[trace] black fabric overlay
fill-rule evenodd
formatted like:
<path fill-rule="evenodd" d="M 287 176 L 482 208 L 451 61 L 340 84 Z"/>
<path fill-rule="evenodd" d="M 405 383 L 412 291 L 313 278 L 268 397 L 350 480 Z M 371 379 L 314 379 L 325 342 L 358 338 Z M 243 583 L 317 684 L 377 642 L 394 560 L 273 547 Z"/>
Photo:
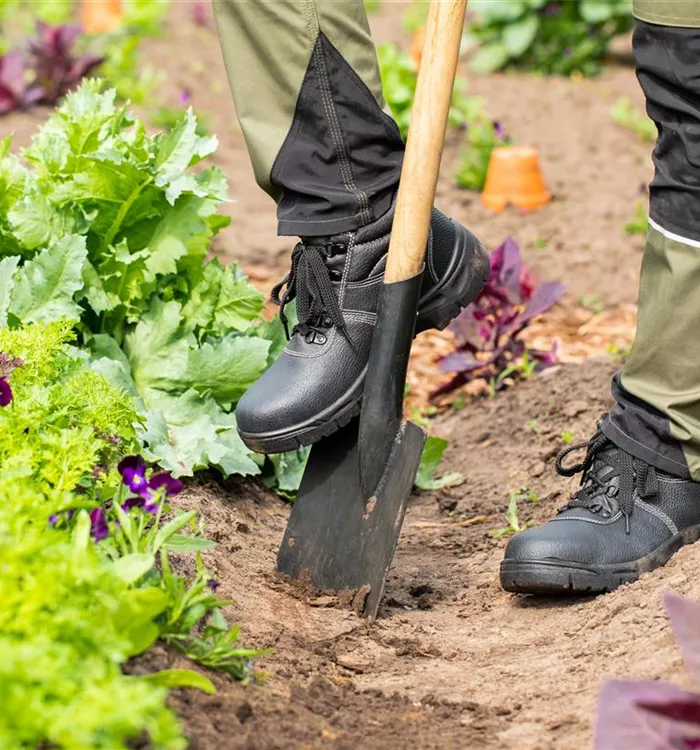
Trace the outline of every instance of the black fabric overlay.
<path fill-rule="evenodd" d="M 634 47 L 638 78 L 647 99 L 647 112 L 657 125 L 658 137 L 653 156 L 655 175 L 650 187 L 650 217 L 664 228 L 692 239 L 700 240 L 700 29 L 663 26 L 637 21 L 634 34 Z"/>
<path fill-rule="evenodd" d="M 690 479 L 690 474 L 685 457 L 679 442 L 671 436 L 668 416 L 628 392 L 622 385 L 619 373 L 613 378 L 612 392 L 616 405 L 602 422 L 600 429 L 607 438 L 621 449 L 662 471 L 686 479 Z"/>
<path fill-rule="evenodd" d="M 316 42 L 299 95 L 290 131 L 275 161 L 271 174 L 271 184 L 281 189 L 283 197 L 278 205 L 278 231 L 280 235 L 321 236 L 356 230 L 383 215 L 390 207 L 398 185 L 405 147 L 396 124 L 380 107 L 371 92 L 321 31 Z"/>

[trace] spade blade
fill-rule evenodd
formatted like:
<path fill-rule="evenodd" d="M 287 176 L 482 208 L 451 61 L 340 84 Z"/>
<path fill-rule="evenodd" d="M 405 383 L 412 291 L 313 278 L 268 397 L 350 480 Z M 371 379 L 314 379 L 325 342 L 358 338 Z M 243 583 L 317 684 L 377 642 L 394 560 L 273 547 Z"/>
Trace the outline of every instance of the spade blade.
<path fill-rule="evenodd" d="M 313 447 L 278 556 L 278 571 L 295 579 L 302 576 L 319 589 L 338 591 L 349 590 L 368 592 L 363 612 L 372 619 L 377 615 L 387 574 L 398 539 L 420 460 L 426 436 L 424 431 L 412 423 L 402 422 L 375 492 L 369 497 L 362 489 L 358 444 L 358 419 Z"/>

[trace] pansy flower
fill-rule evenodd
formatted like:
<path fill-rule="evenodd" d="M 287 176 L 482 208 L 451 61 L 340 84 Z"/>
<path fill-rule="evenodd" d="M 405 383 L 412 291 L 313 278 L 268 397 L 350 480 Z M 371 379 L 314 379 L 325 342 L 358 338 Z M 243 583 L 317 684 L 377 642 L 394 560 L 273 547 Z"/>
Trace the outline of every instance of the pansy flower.
<path fill-rule="evenodd" d="M 158 506 L 154 499 L 159 489 L 164 488 L 166 496 L 172 496 L 179 493 L 183 487 L 182 482 L 174 478 L 167 472 L 155 473 L 150 479 L 146 479 L 146 464 L 141 456 L 127 456 L 118 464 L 118 470 L 122 477 L 122 481 L 135 495 L 124 503 L 122 507 L 129 509 L 135 507 L 142 507 L 149 512 L 153 513 L 157 511 Z"/>
<path fill-rule="evenodd" d="M 90 512 L 91 532 L 94 540 L 99 541 L 105 538 L 109 535 L 109 530 L 104 509 L 101 507 L 97 507 Z"/>
<path fill-rule="evenodd" d="M 0 407 L 6 407 L 12 402 L 13 398 L 13 393 L 10 385 L 6 377 L 0 377 Z"/>

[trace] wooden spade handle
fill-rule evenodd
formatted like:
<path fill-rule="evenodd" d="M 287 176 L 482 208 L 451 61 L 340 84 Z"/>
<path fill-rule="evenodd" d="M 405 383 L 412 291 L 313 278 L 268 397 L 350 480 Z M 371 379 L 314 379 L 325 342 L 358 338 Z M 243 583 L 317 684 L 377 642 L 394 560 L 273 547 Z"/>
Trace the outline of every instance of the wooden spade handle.
<path fill-rule="evenodd" d="M 400 183 L 385 275 L 385 283 L 399 282 L 411 278 L 420 272 L 423 266 L 445 135 L 460 47 L 467 0 L 431 0 L 423 49 Z"/>

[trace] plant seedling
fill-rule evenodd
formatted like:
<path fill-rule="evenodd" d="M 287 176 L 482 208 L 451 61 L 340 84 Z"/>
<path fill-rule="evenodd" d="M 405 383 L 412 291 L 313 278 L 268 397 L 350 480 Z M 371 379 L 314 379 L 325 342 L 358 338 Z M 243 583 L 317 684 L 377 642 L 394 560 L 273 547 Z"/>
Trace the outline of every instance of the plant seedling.
<path fill-rule="evenodd" d="M 503 528 L 492 530 L 491 535 L 498 538 L 508 535 L 517 533 L 533 525 L 534 521 L 528 521 L 521 525 L 519 518 L 517 501 L 518 499 L 518 493 L 509 493 L 510 499 L 506 516 L 508 526 Z"/>
<path fill-rule="evenodd" d="M 475 301 L 465 309 L 450 325 L 450 329 L 455 335 L 456 349 L 441 360 L 441 370 L 455 374 L 453 378 L 435 391 L 433 397 L 448 393 L 475 379 L 483 379 L 488 383 L 492 394 L 503 387 L 505 378 L 513 375 L 517 379 L 529 379 L 534 373 L 558 362 L 556 341 L 550 351 L 528 350 L 518 336 L 537 317 L 551 308 L 564 293 L 564 285 L 554 282 L 538 284 L 530 270 L 523 264 L 519 247 L 512 238 L 508 238 L 492 255 L 488 282 Z"/>
<path fill-rule="evenodd" d="M 570 430 L 568 430 L 563 432 L 560 436 L 564 443 L 568 445 L 570 445 L 573 441 L 573 432 Z"/>
<path fill-rule="evenodd" d="M 611 115 L 614 121 L 619 125 L 633 132 L 645 143 L 652 143 L 656 140 L 657 132 L 656 126 L 652 120 L 643 112 L 634 107 L 628 98 L 621 98 L 616 104 L 611 111 Z"/>
<path fill-rule="evenodd" d="M 648 232 L 649 222 L 648 211 L 644 201 L 638 201 L 635 208 L 635 212 L 633 218 L 625 224 L 624 228 L 626 233 L 631 235 L 640 234 L 644 235 Z"/>

